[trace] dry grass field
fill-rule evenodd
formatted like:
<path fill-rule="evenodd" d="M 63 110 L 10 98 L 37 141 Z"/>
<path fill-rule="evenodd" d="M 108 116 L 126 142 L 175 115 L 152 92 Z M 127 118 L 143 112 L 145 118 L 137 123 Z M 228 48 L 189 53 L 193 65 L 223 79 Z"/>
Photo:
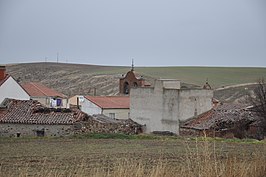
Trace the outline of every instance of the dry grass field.
<path fill-rule="evenodd" d="M 155 177 L 164 176 L 171 176 L 194 177 L 196 176 L 209 177 L 217 176 L 222 177 L 231 177 L 235 176 L 244 177 L 262 177 L 266 175 L 266 146 L 265 141 L 259 142 L 254 140 L 250 141 L 224 140 L 220 139 L 216 140 L 203 138 L 201 139 L 193 139 L 173 137 L 152 137 L 140 135 L 136 137 L 127 139 L 112 139 L 74 138 L 69 137 L 61 138 L 0 138 L 0 176 L 63 176 L 128 176 L 139 176 L 151 176 Z"/>

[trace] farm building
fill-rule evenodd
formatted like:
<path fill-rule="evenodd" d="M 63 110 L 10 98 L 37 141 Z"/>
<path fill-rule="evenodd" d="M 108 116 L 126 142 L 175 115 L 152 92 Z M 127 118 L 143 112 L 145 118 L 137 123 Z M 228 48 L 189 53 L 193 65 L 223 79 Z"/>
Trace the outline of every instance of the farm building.
<path fill-rule="evenodd" d="M 81 110 L 89 115 L 99 114 L 103 114 L 111 118 L 116 119 L 128 119 L 129 117 L 129 110 L 130 100 L 128 96 L 85 96 L 83 100 L 80 103 L 80 108 Z"/>
<path fill-rule="evenodd" d="M 212 107 L 213 90 L 207 89 L 187 89 L 181 88 L 181 83 L 179 80 L 161 79 L 155 81 L 154 87 L 146 87 L 132 88 L 130 94 L 130 118 L 134 121 L 142 125 L 146 125 L 146 130 L 143 130 L 148 133 L 156 131 L 168 131 L 179 135 L 179 122 L 186 120 L 194 116 L 198 115 L 211 109 Z"/>
<path fill-rule="evenodd" d="M 30 82 L 31 83 L 26 83 L 22 85 L 22 86 L 30 96 L 30 97 L 32 100 L 36 100 L 38 101 L 45 106 L 51 108 L 67 108 L 69 107 L 68 98 L 63 94 L 57 91 L 52 89 L 45 86 L 40 83 Z"/>
<path fill-rule="evenodd" d="M 0 66 L 0 105 L 5 98 L 9 98 L 23 100 L 29 100 L 30 98 L 30 96 L 28 94 L 14 78 L 6 73 L 6 67 L 4 66 Z"/>
<path fill-rule="evenodd" d="M 180 135 L 197 136 L 202 136 L 205 134 L 208 136 L 214 136 L 226 138 L 250 138 L 263 139 L 263 129 L 260 125 L 260 118 L 258 117 L 251 111 L 241 104 L 225 103 L 217 106 L 208 111 L 182 123 L 180 127 Z"/>
<path fill-rule="evenodd" d="M 87 115 L 78 110 L 74 111 L 67 109 L 55 109 L 47 108 L 41 105 L 38 101 L 32 100 L 23 100 L 5 99 L 0 109 L 0 136 L 61 136 L 71 134 L 73 133 L 74 123 L 83 119 Z"/>

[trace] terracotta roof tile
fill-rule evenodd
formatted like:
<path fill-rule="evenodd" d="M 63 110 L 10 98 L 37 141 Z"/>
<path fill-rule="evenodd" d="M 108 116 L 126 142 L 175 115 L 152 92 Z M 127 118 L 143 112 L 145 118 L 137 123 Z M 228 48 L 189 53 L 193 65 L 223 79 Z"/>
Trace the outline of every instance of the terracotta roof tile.
<path fill-rule="evenodd" d="M 22 86 L 30 96 L 42 96 L 57 97 L 57 96 L 60 97 L 64 98 L 67 97 L 63 94 L 59 92 L 45 86 L 39 83 L 30 82 L 30 83 L 23 84 Z"/>
<path fill-rule="evenodd" d="M 81 120 L 87 115 L 78 110 L 72 111 L 74 110 L 64 109 L 56 109 L 46 108 L 41 105 L 38 101 L 32 100 L 19 100 L 9 99 L 6 103 L 6 109 L 1 108 L 0 113 L 0 123 L 13 123 L 34 124 L 72 124 L 77 121 Z"/>
<path fill-rule="evenodd" d="M 95 104 L 102 108 L 109 109 L 129 109 L 130 105 L 130 100 L 128 96 L 85 96 L 85 98 L 89 100 Z"/>
<path fill-rule="evenodd" d="M 184 124 L 180 127 L 186 128 L 199 129 L 214 129 L 218 127 L 222 124 L 226 125 L 231 124 L 234 122 L 237 122 L 243 119 L 248 119 L 252 121 L 256 119 L 257 119 L 257 117 L 247 110 L 240 105 L 234 104 L 223 104 L 208 111 L 199 115 L 196 117 L 183 123 Z"/>

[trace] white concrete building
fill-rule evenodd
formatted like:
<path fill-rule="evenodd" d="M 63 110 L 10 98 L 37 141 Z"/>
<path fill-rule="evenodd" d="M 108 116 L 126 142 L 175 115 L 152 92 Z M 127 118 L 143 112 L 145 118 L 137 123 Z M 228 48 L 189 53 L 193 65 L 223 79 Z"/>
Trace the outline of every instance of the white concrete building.
<path fill-rule="evenodd" d="M 6 75 L 6 71 L 5 66 L 0 66 L 0 104 L 2 103 L 5 98 L 9 98 L 21 100 L 29 100 L 30 98 L 30 96 L 28 94 L 15 79 L 11 76 L 7 74 Z"/>
<path fill-rule="evenodd" d="M 84 101 L 79 101 L 81 110 L 89 115 L 98 114 L 103 114 L 111 118 L 118 119 L 128 119 L 129 117 L 129 96 L 85 96 L 83 100 Z"/>
<path fill-rule="evenodd" d="M 155 87 L 132 88 L 130 95 L 130 118 L 134 121 L 145 126 L 144 132 L 148 133 L 156 131 L 169 131 L 179 135 L 179 122 L 186 120 L 194 116 L 198 115 L 211 109 L 212 107 L 213 90 L 195 89 L 181 89 L 181 85 L 179 80 L 155 80 Z"/>

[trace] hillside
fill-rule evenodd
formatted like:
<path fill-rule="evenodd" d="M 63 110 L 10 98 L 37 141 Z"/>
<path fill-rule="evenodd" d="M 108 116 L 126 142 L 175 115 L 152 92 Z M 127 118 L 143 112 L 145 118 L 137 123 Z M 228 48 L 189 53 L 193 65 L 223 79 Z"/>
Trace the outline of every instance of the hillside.
<path fill-rule="evenodd" d="M 104 66 L 90 65 L 76 64 L 54 63 L 24 63 L 22 64 L 17 64 L 7 65 L 7 72 L 22 83 L 31 81 L 40 82 L 65 94 L 71 96 L 77 94 L 93 94 L 94 87 L 96 89 L 97 95 L 113 95 L 118 93 L 118 86 L 119 78 L 128 71 L 131 67 L 113 66 Z M 223 87 L 229 85 L 248 83 L 254 83 L 257 79 L 262 77 L 266 78 L 266 68 L 245 68 L 215 67 L 136 67 L 135 71 L 152 83 L 155 78 L 166 78 L 179 79 L 183 82 L 202 86 L 207 78 L 212 87 L 215 88 Z M 223 97 L 222 91 L 219 97 Z"/>

